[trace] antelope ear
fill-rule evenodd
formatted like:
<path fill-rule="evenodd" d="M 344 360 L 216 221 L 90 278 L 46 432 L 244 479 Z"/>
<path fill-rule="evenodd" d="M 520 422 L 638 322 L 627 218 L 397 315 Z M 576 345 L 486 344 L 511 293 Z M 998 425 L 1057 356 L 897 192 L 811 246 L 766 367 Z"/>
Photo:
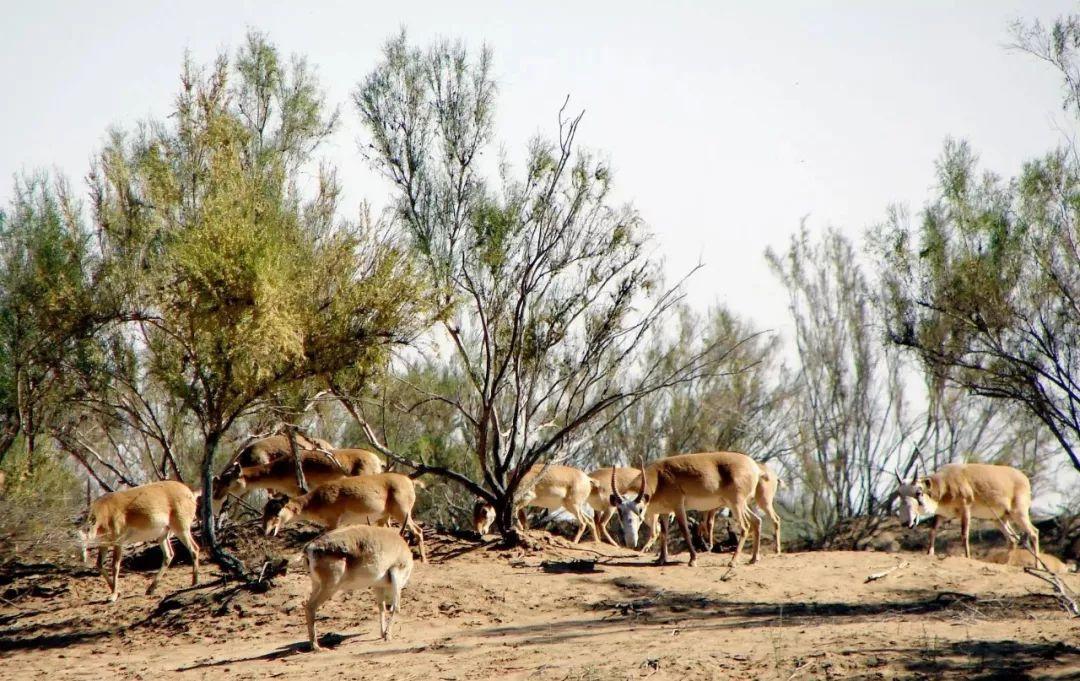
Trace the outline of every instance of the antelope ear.
<path fill-rule="evenodd" d="M 648 504 L 651 498 L 651 494 L 647 493 L 643 495 L 642 500 L 643 503 Z"/>
<path fill-rule="evenodd" d="M 621 502 L 621 498 L 617 494 L 613 493 L 609 495 L 609 502 L 611 506 L 619 506 Z"/>

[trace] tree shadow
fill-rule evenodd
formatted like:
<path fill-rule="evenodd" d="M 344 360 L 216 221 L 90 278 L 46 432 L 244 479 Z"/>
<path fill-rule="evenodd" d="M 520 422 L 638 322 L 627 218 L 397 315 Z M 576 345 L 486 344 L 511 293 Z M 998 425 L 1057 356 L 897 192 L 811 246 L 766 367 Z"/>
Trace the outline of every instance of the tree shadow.
<path fill-rule="evenodd" d="M 707 620 L 721 618 L 738 620 L 722 626 L 734 628 L 746 626 L 772 627 L 779 626 L 800 626 L 824 619 L 842 623 L 876 620 L 884 616 L 908 616 L 913 615 L 946 617 L 975 615 L 983 619 L 1009 619 L 1037 610 L 1058 611 L 1059 607 L 1052 594 L 1030 594 L 1002 597 L 983 597 L 959 592 L 916 589 L 895 591 L 906 598 L 880 601 L 775 603 L 732 600 L 713 594 L 673 591 L 646 584 L 627 577 L 617 577 L 610 583 L 628 595 L 630 599 L 604 599 L 589 606 L 591 610 L 612 611 L 607 617 L 627 617 L 649 621 Z"/>
<path fill-rule="evenodd" d="M 439 564 L 446 563 L 463 556 L 481 549 L 485 549 L 499 542 L 496 540 L 483 541 L 482 540 L 475 543 L 448 547 L 451 545 L 447 544 L 434 547 L 429 553 L 428 558 L 430 563 L 435 564 Z"/>
<path fill-rule="evenodd" d="M 1022 642 L 1011 640 L 974 641 L 968 640 L 942 643 L 927 641 L 926 646 L 902 649 L 870 649 L 850 652 L 867 655 L 883 655 L 894 657 L 898 666 L 923 678 L 946 679 L 976 679 L 982 681 L 1015 681 L 1051 678 L 1060 679 L 1080 679 L 1080 648 L 1062 642 L 1046 643 Z"/>
<path fill-rule="evenodd" d="M 928 590 L 901 591 L 905 598 L 882 602 L 824 602 L 790 603 L 760 602 L 724 598 L 714 594 L 670 591 L 623 576 L 608 581 L 628 597 L 605 599 L 582 606 L 585 611 L 604 615 L 521 625 L 507 625 L 475 631 L 474 635 L 487 638 L 502 637 L 522 637 L 521 644 L 540 645 L 587 639 L 609 633 L 614 630 L 646 624 L 683 624 L 692 622 L 695 629 L 729 630 L 749 628 L 798 627 L 810 625 L 879 622 L 884 618 L 917 616 L 945 619 L 973 616 L 988 620 L 1016 618 L 1036 610 L 1058 611 L 1058 607 L 1052 595 L 1038 594 L 1010 597 L 980 597 L 969 594 Z"/>
<path fill-rule="evenodd" d="M 120 626 L 106 629 L 93 629 L 89 631 L 70 631 L 65 634 L 55 634 L 37 635 L 26 638 L 11 637 L 5 636 L 10 630 L 0 631 L 0 651 L 47 650 L 58 648 L 66 648 L 66 646 L 111 636 L 121 630 Z M 63 625 L 52 624 L 50 628 Z"/>

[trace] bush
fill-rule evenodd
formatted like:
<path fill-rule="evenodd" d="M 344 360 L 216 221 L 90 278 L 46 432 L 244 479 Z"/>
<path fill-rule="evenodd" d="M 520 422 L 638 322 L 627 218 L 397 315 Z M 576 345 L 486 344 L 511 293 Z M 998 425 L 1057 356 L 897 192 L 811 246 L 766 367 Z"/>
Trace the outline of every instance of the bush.
<path fill-rule="evenodd" d="M 58 452 L 38 450 L 31 461 L 24 447 L 18 445 L 6 455 L 1 469 L 5 475 L 4 487 L 0 490 L 0 562 L 54 559 L 59 555 L 69 555 L 76 549 L 74 527 L 78 518 L 85 510 L 85 499 L 81 494 L 79 480 L 65 464 L 63 457 Z"/>

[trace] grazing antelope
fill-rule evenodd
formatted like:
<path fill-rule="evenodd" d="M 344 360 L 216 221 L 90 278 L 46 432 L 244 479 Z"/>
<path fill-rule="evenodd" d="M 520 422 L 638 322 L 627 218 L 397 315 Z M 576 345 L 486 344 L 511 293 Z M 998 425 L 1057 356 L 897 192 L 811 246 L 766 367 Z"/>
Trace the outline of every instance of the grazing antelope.
<path fill-rule="evenodd" d="M 394 616 L 400 609 L 400 593 L 410 577 L 413 567 L 411 550 L 399 533 L 391 528 L 359 525 L 344 527 L 324 534 L 309 542 L 304 549 L 312 582 L 312 589 L 305 606 L 306 622 L 312 651 L 320 651 L 315 630 L 315 616 L 318 608 L 338 591 L 369 587 L 374 590 L 380 617 L 380 633 L 384 640 L 389 640 Z"/>
<path fill-rule="evenodd" d="M 641 491 L 641 473 L 637 468 L 619 467 L 605 467 L 589 473 L 589 477 L 596 481 L 599 486 L 593 488 L 588 498 L 588 502 L 593 511 L 594 522 L 605 540 L 614 545 L 619 545 L 611 536 L 607 527 L 611 519 L 616 513 L 616 509 L 612 506 L 608 489 L 609 483 L 614 471 L 616 490 L 620 495 L 637 494 Z M 654 531 L 652 539 L 657 537 Z"/>
<path fill-rule="evenodd" d="M 175 481 L 161 481 L 105 494 L 91 503 L 84 528 L 80 531 L 83 559 L 87 561 L 87 549 L 92 546 L 98 547 L 97 563 L 111 591 L 108 602 L 115 602 L 118 597 L 118 581 L 123 546 L 143 542 L 158 542 L 163 554 L 163 562 L 147 590 L 148 595 L 154 592 L 161 577 L 169 566 L 174 556 L 171 541 L 172 536 L 177 536 L 191 554 L 193 562 L 192 585 L 198 584 L 199 550 L 191 533 L 191 526 L 196 514 L 196 496 L 186 484 Z M 111 572 L 106 572 L 103 565 L 106 549 L 111 546 L 113 550 Z"/>
<path fill-rule="evenodd" d="M 782 485 L 781 479 L 763 463 L 758 462 L 761 473 L 754 497 L 754 501 L 757 508 L 767 514 L 772 522 L 774 527 L 776 555 L 781 555 L 781 521 L 773 506 L 778 487 Z M 707 551 L 712 552 L 715 518 L 720 509 L 715 509 L 707 512 L 704 523 L 698 526 L 702 533 L 702 539 Z"/>
<path fill-rule="evenodd" d="M 244 446 L 233 458 L 229 464 L 238 463 L 242 466 L 253 466 L 267 463 L 278 458 L 291 455 L 291 450 L 287 436 L 279 434 L 259 439 Z M 333 451 L 332 445 L 327 441 L 317 438 L 307 438 L 297 433 L 294 437 L 298 451 L 305 451 L 320 450 Z"/>
<path fill-rule="evenodd" d="M 669 523 L 668 513 L 674 513 L 690 552 L 689 566 L 696 565 L 697 552 L 693 544 L 686 515 L 689 510 L 707 511 L 727 506 L 740 528 L 739 540 L 731 561 L 732 567 L 736 564 L 749 530 L 753 530 L 754 544 L 751 564 L 759 560 L 761 519 L 747 506 L 758 486 L 761 470 L 753 459 L 741 453 L 729 452 L 713 452 L 678 455 L 658 460 L 645 469 L 643 462 L 641 468 L 645 484 L 635 498 L 625 497 L 617 491 L 613 473 L 611 501 L 619 513 L 627 546 L 636 546 L 640 524 L 646 520 L 651 527 L 659 515 L 661 548 L 658 563 L 667 563 L 667 535 Z"/>
<path fill-rule="evenodd" d="M 490 504 L 479 498 L 474 505 L 473 510 L 473 528 L 481 537 L 487 534 L 496 518 L 496 513 L 494 507 Z"/>
<path fill-rule="evenodd" d="M 244 467 L 238 461 L 227 467 L 214 481 L 214 502 L 219 508 L 229 494 L 241 495 L 252 489 L 265 489 L 291 497 L 298 496 L 302 493 L 297 484 L 295 470 L 295 462 L 291 456 L 275 459 L 265 464 Z M 359 449 L 332 449 L 333 459 L 319 451 L 306 451 L 299 455 L 306 482 L 312 489 L 321 484 L 348 476 L 382 473 L 382 461 L 370 451 Z"/>
<path fill-rule="evenodd" d="M 396 473 L 383 473 L 372 475 L 352 476 L 321 484 L 309 493 L 288 500 L 278 497 L 270 500 L 264 509 L 263 524 L 265 534 L 276 536 L 281 528 L 294 520 L 303 519 L 315 522 L 333 530 L 344 525 L 363 523 L 385 525 L 387 520 L 394 520 L 417 537 L 422 562 L 426 562 L 426 551 L 422 529 L 412 520 L 412 510 L 416 500 L 414 481 L 404 475 Z"/>
<path fill-rule="evenodd" d="M 521 482 L 521 489 L 529 490 L 520 495 L 516 502 L 516 517 L 523 531 L 527 523 L 525 507 L 529 506 L 543 508 L 551 511 L 564 509 L 570 513 L 580 525 L 573 542 L 579 542 L 586 529 L 590 528 L 595 541 L 600 541 L 593 519 L 584 512 L 590 493 L 600 484 L 579 470 L 570 466 L 552 465 L 547 466 L 535 465 L 526 474 Z"/>
<path fill-rule="evenodd" d="M 954 463 L 942 466 L 933 475 L 926 477 L 913 476 L 911 483 L 905 483 L 897 470 L 896 475 L 901 504 L 899 513 L 901 522 L 910 528 L 918 524 L 921 514 L 934 514 L 930 532 L 928 555 L 934 555 L 936 534 L 941 518 L 960 518 L 966 558 L 971 558 L 969 531 L 971 518 L 997 520 L 1005 536 L 1014 548 L 1018 545 L 1018 538 L 1009 521 L 1013 521 L 1022 527 L 1031 541 L 1035 554 L 1039 553 L 1039 532 L 1030 521 L 1031 489 L 1029 478 L 1018 470 L 1010 466 L 970 463 Z"/>

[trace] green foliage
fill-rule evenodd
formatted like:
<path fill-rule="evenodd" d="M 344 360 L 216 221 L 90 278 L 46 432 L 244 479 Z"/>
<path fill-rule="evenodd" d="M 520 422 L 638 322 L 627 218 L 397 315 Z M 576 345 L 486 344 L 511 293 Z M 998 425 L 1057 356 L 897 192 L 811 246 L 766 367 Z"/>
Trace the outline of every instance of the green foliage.
<path fill-rule="evenodd" d="M 57 452 L 48 451 L 35 454 L 36 463 L 31 467 L 31 454 L 26 445 L 25 438 L 19 438 L 0 468 L 5 474 L 4 484 L 0 490 L 0 564 L 9 559 L 28 561 L 43 557 L 54 558 L 56 552 L 74 548 L 72 523 L 85 509 L 80 482 Z"/>
<path fill-rule="evenodd" d="M 978 172 L 977 159 L 966 143 L 949 142 L 938 164 L 938 195 L 925 206 L 920 223 L 912 227 L 898 210 L 875 234 L 875 246 L 882 268 L 890 336 L 895 343 L 913 350 L 933 376 L 962 386 L 979 395 L 1010 400 L 1044 422 L 1080 469 L 1077 447 L 1080 443 L 1080 384 L 1076 383 L 1080 372 L 1080 264 L 1077 204 L 1080 171 L 1071 154 L 1061 151 L 1028 163 L 1017 180 L 1009 182 Z"/>
<path fill-rule="evenodd" d="M 675 360 L 674 347 L 641 363 L 638 352 L 650 334 L 673 316 L 680 289 L 662 287 L 660 262 L 650 253 L 651 235 L 634 208 L 612 203 L 610 169 L 597 155 L 576 149 L 575 140 L 581 118 L 559 117 L 558 139 L 536 138 L 529 144 L 522 177 L 504 163 L 495 178 L 485 173 L 479 157 L 491 150 L 495 88 L 488 49 L 471 56 L 461 43 L 438 42 L 425 50 L 410 46 L 403 33 L 386 44 L 382 62 L 355 90 L 353 98 L 369 136 L 366 157 L 393 185 L 397 222 L 408 232 L 414 252 L 425 262 L 428 281 L 443 307 L 441 341 L 453 349 L 443 370 L 464 379 L 464 388 L 417 390 L 417 396 L 443 403 L 458 415 L 462 440 L 475 457 L 473 465 L 433 466 L 422 461 L 416 465 L 457 481 L 498 506 L 501 528 L 508 529 L 510 502 L 524 473 L 534 464 L 552 459 L 575 438 L 587 439 L 619 412 L 651 393 L 695 379 L 714 369 L 708 348 Z"/>
<path fill-rule="evenodd" d="M 767 252 L 768 263 L 788 290 L 800 369 L 792 387 L 796 401 L 797 429 L 792 433 L 798 471 L 806 496 L 802 514 L 817 535 L 827 531 L 840 521 L 859 515 L 880 513 L 885 471 L 882 466 L 902 443 L 903 391 L 896 357 L 886 352 L 881 343 L 871 287 L 851 241 L 834 229 L 813 240 L 805 223 L 784 253 Z"/>
<path fill-rule="evenodd" d="M 390 347 L 410 341 L 426 324 L 428 304 L 411 256 L 393 231 L 367 221 L 349 222 L 338 219 L 339 186 L 332 168 L 316 164 L 314 153 L 335 128 L 337 113 L 328 109 L 314 73 L 302 58 L 286 63 L 264 36 L 252 33 L 233 61 L 222 55 L 207 69 L 185 61 L 175 108 L 167 121 L 147 123 L 129 134 L 113 132 L 91 175 L 94 214 L 103 250 L 103 294 L 117 301 L 111 356 L 112 380 L 83 403 L 101 442 L 113 443 L 117 428 L 136 435 L 161 454 L 146 461 L 143 475 L 127 467 L 109 469 L 129 483 L 149 472 L 187 474 L 195 457 L 205 490 L 210 487 L 219 442 L 243 419 L 268 410 L 289 421 L 320 383 L 342 371 L 367 375 L 384 365 Z M 180 441 L 188 424 L 198 427 L 199 446 L 186 449 Z M 203 521 L 213 550 L 209 494 L 203 496 Z M 86 438 L 70 432 L 73 448 L 95 454 Z"/>
<path fill-rule="evenodd" d="M 130 139 L 116 134 L 95 171 L 95 209 L 118 287 L 133 294 L 127 305 L 144 327 L 153 377 L 197 413 L 206 430 L 224 431 L 247 408 L 284 384 L 342 369 L 368 357 L 371 347 L 408 339 L 424 316 L 408 255 L 372 226 L 338 222 L 336 216 L 339 188 L 332 172 L 322 166 L 313 195 L 304 196 L 300 169 L 310 164 L 310 153 L 334 130 L 335 112 L 328 113 L 313 75 L 301 59 L 284 68 L 275 47 L 253 33 L 232 66 L 223 56 L 206 72 L 186 63 L 172 123 L 151 125 Z M 141 268 L 127 266 L 135 253 L 143 254 Z"/>
<path fill-rule="evenodd" d="M 0 462 L 18 432 L 24 435 L 32 463 L 36 439 L 47 428 L 52 416 L 72 387 L 62 376 L 72 367 L 89 368 L 95 354 L 91 336 L 95 324 L 92 275 L 95 265 L 89 246 L 89 236 L 82 222 L 78 205 L 71 197 L 66 183 L 41 174 L 18 179 L 9 211 L 0 215 Z"/>

